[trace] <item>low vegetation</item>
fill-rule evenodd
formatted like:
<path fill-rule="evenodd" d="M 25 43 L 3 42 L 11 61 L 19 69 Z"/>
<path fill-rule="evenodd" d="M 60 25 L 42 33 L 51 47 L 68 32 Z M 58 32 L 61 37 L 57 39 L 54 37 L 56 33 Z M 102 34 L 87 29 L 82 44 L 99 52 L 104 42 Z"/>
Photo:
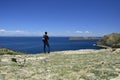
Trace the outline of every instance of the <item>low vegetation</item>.
<path fill-rule="evenodd" d="M 25 53 L 15 51 L 10 49 L 5 48 L 1 48 L 0 46 L 0 55 L 5 55 L 3 54 L 8 55 L 6 54 L 11 55 L 18 55 L 23 54 Z"/>
<path fill-rule="evenodd" d="M 26 55 L 28 54 L 20 55 L 10 55 L 8 54 L 0 55 L 0 79 L 7 80 L 120 80 L 120 49 L 116 49 L 116 51 L 112 51 L 109 49 L 103 49 L 99 50 L 85 50 L 67 51 L 53 52 L 50 54 L 37 54 L 31 55 L 33 54 Z M 13 60 L 14 59 L 16 60 Z"/>
<path fill-rule="evenodd" d="M 114 48 L 120 48 L 120 33 L 113 33 L 111 34 L 105 35 L 98 43 L 98 45 L 102 45 L 107 46 Z"/>

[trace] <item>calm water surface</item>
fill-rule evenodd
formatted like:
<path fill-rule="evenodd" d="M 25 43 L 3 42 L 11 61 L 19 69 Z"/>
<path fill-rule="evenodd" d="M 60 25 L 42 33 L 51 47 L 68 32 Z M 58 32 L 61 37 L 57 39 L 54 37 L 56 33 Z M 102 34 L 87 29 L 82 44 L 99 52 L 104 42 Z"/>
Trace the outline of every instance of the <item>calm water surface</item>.
<path fill-rule="evenodd" d="M 0 47 L 4 47 L 19 51 L 29 53 L 34 53 L 32 54 L 38 53 L 42 53 L 43 51 L 43 45 L 42 38 L 40 37 L 0 37 Z M 51 48 L 51 51 L 58 51 L 67 50 L 71 50 L 86 49 L 100 49 L 100 47 L 94 46 L 92 45 L 95 44 L 96 44 L 98 40 L 69 40 L 69 37 L 50 37 L 49 43 Z"/>

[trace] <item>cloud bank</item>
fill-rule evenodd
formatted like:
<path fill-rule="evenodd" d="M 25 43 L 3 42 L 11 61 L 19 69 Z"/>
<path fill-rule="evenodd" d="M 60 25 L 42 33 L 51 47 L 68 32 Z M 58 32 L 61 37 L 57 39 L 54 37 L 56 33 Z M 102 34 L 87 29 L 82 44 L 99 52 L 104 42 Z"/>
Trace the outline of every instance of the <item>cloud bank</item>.
<path fill-rule="evenodd" d="M 31 31 L 17 30 L 12 30 L 0 29 L 0 36 L 42 36 L 44 33 L 44 31 Z M 76 31 L 67 31 L 55 33 L 56 32 L 49 32 L 48 30 L 48 35 L 53 36 L 81 36 L 85 37 L 88 36 L 86 37 L 93 36 L 101 36 L 103 35 L 99 33 L 95 33 L 88 31 L 82 31 L 78 30 Z"/>
<path fill-rule="evenodd" d="M 21 30 L 12 30 L 0 29 L 0 36 L 40 36 L 42 33 L 38 31 L 39 32 L 33 32 Z"/>

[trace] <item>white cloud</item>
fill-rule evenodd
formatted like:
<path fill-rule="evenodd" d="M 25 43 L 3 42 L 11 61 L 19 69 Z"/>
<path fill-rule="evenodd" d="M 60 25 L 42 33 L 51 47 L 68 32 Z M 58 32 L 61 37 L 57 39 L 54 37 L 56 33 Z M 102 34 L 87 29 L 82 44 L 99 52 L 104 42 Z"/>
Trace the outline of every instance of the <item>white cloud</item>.
<path fill-rule="evenodd" d="M 87 33 L 91 33 L 88 31 L 75 31 L 75 33 L 86 34 Z"/>
<path fill-rule="evenodd" d="M 11 35 L 12 36 L 17 35 L 21 35 L 24 34 L 22 35 L 26 34 L 26 31 L 18 30 L 10 30 L 0 29 L 0 35 L 3 36 L 7 36 Z"/>
<path fill-rule="evenodd" d="M 0 32 L 9 33 L 24 33 L 26 31 L 18 30 L 10 30 L 0 29 Z"/>
<path fill-rule="evenodd" d="M 4 29 L 0 29 L 0 32 L 6 32 L 6 30 Z"/>
<path fill-rule="evenodd" d="M 85 33 L 91 33 L 89 31 L 85 31 Z"/>
<path fill-rule="evenodd" d="M 85 37 L 92 36 L 102 36 L 104 34 L 99 33 L 101 34 L 92 32 L 85 30 L 87 31 L 83 31 L 77 30 L 71 33 L 73 34 L 71 35 L 76 36 L 87 36 Z"/>
<path fill-rule="evenodd" d="M 31 31 L 18 30 L 12 30 L 0 29 L 0 36 L 41 36 L 43 33 L 40 31 L 33 31 L 29 32 Z"/>
<path fill-rule="evenodd" d="M 75 31 L 75 33 L 83 33 L 83 31 Z"/>
<path fill-rule="evenodd" d="M 0 36 L 41 36 L 45 33 L 42 31 L 32 31 L 18 30 L 12 30 L 0 29 Z M 71 31 L 59 32 L 55 34 L 54 32 L 49 32 L 49 35 L 52 36 L 100 36 L 104 34 L 99 33 L 95 33 L 87 31 L 83 31 L 77 30 L 75 31 Z"/>
<path fill-rule="evenodd" d="M 18 30 L 17 30 L 13 32 L 20 33 L 24 33 L 24 31 Z"/>

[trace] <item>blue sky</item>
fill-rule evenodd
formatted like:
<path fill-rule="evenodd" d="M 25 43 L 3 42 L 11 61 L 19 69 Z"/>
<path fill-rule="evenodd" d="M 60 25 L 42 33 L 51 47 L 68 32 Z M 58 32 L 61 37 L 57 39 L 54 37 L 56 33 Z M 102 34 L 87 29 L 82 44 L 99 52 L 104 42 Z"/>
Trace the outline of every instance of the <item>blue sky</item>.
<path fill-rule="evenodd" d="M 50 36 L 102 36 L 105 34 L 107 34 L 115 32 L 120 33 L 120 0 L 0 0 L 0 36 L 39 36 L 43 35 L 43 34 L 46 30 Z"/>

